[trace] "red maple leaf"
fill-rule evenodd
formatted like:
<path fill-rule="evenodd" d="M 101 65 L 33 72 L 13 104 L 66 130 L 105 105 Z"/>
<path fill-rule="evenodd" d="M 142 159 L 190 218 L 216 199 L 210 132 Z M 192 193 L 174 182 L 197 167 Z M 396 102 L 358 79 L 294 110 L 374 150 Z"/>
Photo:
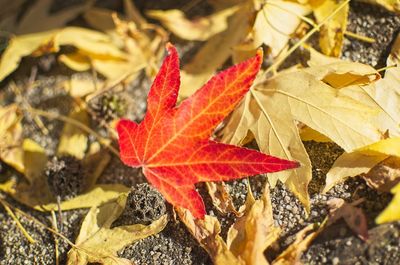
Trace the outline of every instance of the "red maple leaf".
<path fill-rule="evenodd" d="M 199 182 L 232 180 L 263 173 L 272 172 L 298 167 L 299 163 L 269 156 L 257 151 L 217 142 L 209 138 L 215 127 L 229 114 L 248 91 L 259 70 L 262 59 L 262 51 L 258 52 L 256 56 L 217 74 L 193 95 L 176 106 L 177 97 L 180 84 L 179 61 L 177 51 L 173 45 L 167 44 L 169 55 L 165 58 L 150 90 L 147 101 L 147 111 L 143 121 L 139 124 L 129 120 L 120 120 L 117 125 L 117 130 L 119 135 L 120 157 L 125 164 L 134 167 L 142 167 L 144 174 L 150 183 L 157 188 L 170 203 L 187 209 L 197 218 L 203 218 L 205 214 L 205 208 L 201 197 L 195 188 L 194 184 Z"/>

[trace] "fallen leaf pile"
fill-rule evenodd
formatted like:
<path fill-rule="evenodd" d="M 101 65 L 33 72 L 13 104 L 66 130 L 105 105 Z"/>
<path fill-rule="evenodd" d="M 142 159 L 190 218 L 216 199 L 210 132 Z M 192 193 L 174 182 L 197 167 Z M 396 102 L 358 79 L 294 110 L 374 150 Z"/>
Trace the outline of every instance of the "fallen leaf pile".
<path fill-rule="evenodd" d="M 65 240 L 70 247 L 61 254 L 68 264 L 135 264 L 130 260 L 120 257 L 121 250 L 162 231 L 170 221 L 180 222 L 207 253 L 214 264 L 258 265 L 277 264 L 301 264 L 303 254 L 326 228 L 341 219 L 364 244 L 368 244 L 368 225 L 400 221 L 400 34 L 391 44 L 385 68 L 378 69 L 366 64 L 340 59 L 348 37 L 368 42 L 375 40 L 348 30 L 349 12 L 353 8 L 349 0 L 225 0 L 189 1 L 179 9 L 143 9 L 130 0 L 111 1 L 110 10 L 92 0 L 57 9 L 54 1 L 0 0 L 0 83 L 0 202 L 30 243 L 39 242 L 19 221 L 19 206 L 14 208 L 15 201 L 54 219 L 48 230 L 54 233 L 57 253 L 58 240 Z M 130 186 L 147 180 L 172 205 L 162 217 L 146 224 L 115 225 L 124 212 Z M 308 141 L 329 142 L 343 150 L 312 193 L 309 186 L 317 170 L 303 144 Z M 334 190 L 356 177 L 371 190 L 388 198 L 377 212 L 368 212 L 367 199 L 359 186 L 348 199 Z M 87 208 L 75 239 L 69 241 L 62 233 L 62 211 Z M 295 223 L 293 231 L 276 219 L 287 213 L 286 198 L 302 208 L 298 212 L 304 222 Z M 315 193 L 326 193 L 325 214 L 316 218 L 308 216 L 316 205 L 310 198 Z M 68 188 L 79 185 L 79 191 L 69 198 L 57 194 L 51 181 L 54 176 Z M 398 0 L 365 0 L 397 14 L 400 10 Z M 286 189 L 294 196 L 286 196 L 283 203 L 272 189 Z M 293 63 L 289 60 L 299 50 L 304 57 Z M 246 184 L 247 192 L 234 190 L 237 183 Z M 310 37 L 318 32 L 318 39 L 310 41 Z M 74 175 L 78 184 L 67 178 Z"/>

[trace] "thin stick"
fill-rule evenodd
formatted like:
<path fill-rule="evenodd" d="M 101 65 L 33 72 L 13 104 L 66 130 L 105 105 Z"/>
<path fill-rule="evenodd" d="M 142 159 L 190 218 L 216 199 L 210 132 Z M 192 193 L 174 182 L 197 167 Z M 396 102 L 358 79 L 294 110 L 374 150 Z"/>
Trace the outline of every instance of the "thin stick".
<path fill-rule="evenodd" d="M 59 256 L 58 241 L 58 237 L 55 235 L 53 235 L 54 239 L 55 247 L 55 253 L 56 265 L 59 265 Z M 57 225 L 57 219 L 54 211 L 51 211 L 53 226 L 55 230 L 56 231 L 58 232 L 59 231 Z"/>
<path fill-rule="evenodd" d="M 69 123 L 79 128 L 89 134 L 91 134 L 97 138 L 100 143 L 101 144 L 110 150 L 114 155 L 119 156 L 119 154 L 117 150 L 109 143 L 107 139 L 103 137 L 86 125 L 76 120 L 63 115 L 62 114 L 54 113 L 30 107 L 28 107 L 27 111 L 34 114 L 51 119 L 54 119 Z"/>
<path fill-rule="evenodd" d="M 381 68 L 380 68 L 375 71 L 379 72 L 382 72 L 389 69 L 394 68 L 398 66 L 399 65 L 395 64 L 393 65 L 388 66 Z"/>
<path fill-rule="evenodd" d="M 298 42 L 290 48 L 286 54 L 286 56 L 282 56 L 282 57 L 277 59 L 270 67 L 265 70 L 263 74 L 266 74 L 272 71 L 276 68 L 289 56 L 300 46 L 306 41 L 315 33 L 320 30 L 321 27 L 328 21 L 332 18 L 343 8 L 350 2 L 350 0 L 346 0 L 337 7 L 333 12 L 317 25 L 312 29 Z"/>
<path fill-rule="evenodd" d="M 6 202 L 1 199 L 0 198 L 0 202 L 3 206 L 6 211 L 14 221 L 15 221 L 17 226 L 22 233 L 27 239 L 31 244 L 33 244 L 37 242 L 32 238 L 19 221 L 17 217 L 16 217 L 14 213 L 11 209 Z"/>
<path fill-rule="evenodd" d="M 365 36 L 354 33 L 349 31 L 345 31 L 344 33 L 346 36 L 354 38 L 368 43 L 372 43 L 376 42 L 376 40 L 372 38 Z"/>

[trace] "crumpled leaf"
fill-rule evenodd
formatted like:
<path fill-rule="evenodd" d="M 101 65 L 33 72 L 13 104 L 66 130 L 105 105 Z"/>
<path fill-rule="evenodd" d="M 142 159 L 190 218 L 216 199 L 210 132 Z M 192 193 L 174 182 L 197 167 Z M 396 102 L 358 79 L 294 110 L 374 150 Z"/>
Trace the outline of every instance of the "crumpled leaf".
<path fill-rule="evenodd" d="M 87 133 L 73 124 L 69 123 L 65 123 L 61 134 L 57 151 L 58 155 L 70 155 L 75 157 L 80 160 L 85 156 L 85 153 L 88 147 L 88 137 Z M 77 108 L 72 110 L 69 115 L 69 118 L 79 122 L 82 124 L 87 125 L 89 124 L 89 118 L 87 113 L 85 109 L 81 108 Z"/>
<path fill-rule="evenodd" d="M 23 129 L 21 123 L 22 115 L 17 105 L 12 104 L 4 107 L 0 107 L 0 159 L 4 162 L 8 164 L 13 167 L 20 172 L 23 173 L 25 169 L 24 164 L 22 144 L 23 138 L 22 140 Z"/>
<path fill-rule="evenodd" d="M 210 38 L 210 37 L 223 31 L 228 27 L 227 22 L 227 18 L 237 11 L 238 7 L 234 6 L 214 13 L 206 17 L 202 17 L 196 18 L 191 21 L 186 18 L 184 13 L 178 9 L 166 10 L 150 10 L 145 13 L 151 18 L 159 20 L 164 26 L 174 34 L 179 37 L 186 40 L 193 40 L 204 41 Z"/>
<path fill-rule="evenodd" d="M 254 200 L 250 190 L 247 195 L 252 197 L 248 198 L 246 203 L 243 216 L 239 217 L 233 225 L 229 228 L 227 239 L 227 245 L 230 251 L 245 264 L 250 265 L 254 264 L 263 265 L 269 264 L 264 255 L 265 249 L 274 243 L 279 237 L 280 233 L 280 229 L 274 226 L 274 223 L 269 191 L 269 186 L 267 185 L 264 190 L 262 197 L 258 200 Z"/>
<path fill-rule="evenodd" d="M 330 209 L 330 219 L 329 217 L 328 225 L 333 223 L 342 218 L 343 218 L 352 231 L 358 235 L 361 239 L 366 240 L 368 239 L 368 232 L 367 221 L 366 217 L 361 209 L 354 206 L 358 204 L 358 201 L 351 203 L 346 203 L 343 199 L 339 198 L 333 198 L 328 201 L 327 204 Z"/>
<path fill-rule="evenodd" d="M 177 208 L 176 210 L 181 220 L 186 226 L 189 231 L 193 236 L 199 243 L 207 252 L 213 261 L 214 264 L 219 265 L 229 264 L 236 265 L 244 265 L 244 263 L 235 257 L 233 253 L 229 250 L 226 244 L 219 234 L 221 230 L 220 224 L 217 218 L 207 215 L 202 219 L 195 219 L 192 214 L 188 210 L 181 208 Z"/>
<path fill-rule="evenodd" d="M 396 184 L 400 182 L 400 157 L 389 157 L 381 162 L 375 166 L 367 173 L 363 175 L 364 179 L 369 186 L 381 192 L 389 192 Z"/>
<path fill-rule="evenodd" d="M 136 168 L 141 167 L 147 179 L 171 204 L 189 209 L 196 218 L 203 218 L 205 214 L 205 205 L 200 195 L 196 190 L 194 184 L 201 182 L 232 180 L 263 173 L 279 171 L 298 167 L 299 163 L 269 156 L 258 151 L 220 143 L 209 138 L 217 125 L 228 115 L 249 89 L 260 67 L 262 59 L 262 51 L 258 52 L 256 56 L 232 67 L 215 76 L 193 95 L 176 107 L 176 102 L 179 89 L 179 61 L 176 49 L 170 43 L 167 47 L 169 53 L 153 83 L 148 96 L 147 112 L 142 122 L 138 124 L 129 120 L 120 120 L 116 126 L 119 137 L 120 158 L 126 165 Z"/>
<path fill-rule="evenodd" d="M 348 15 L 350 7 L 348 2 L 344 7 L 339 10 L 337 14 L 323 25 L 320 31 L 320 37 L 319 42 L 321 49 L 323 53 L 329 56 L 339 57 L 343 46 L 344 36 L 347 26 Z M 320 23 L 327 17 L 336 9 L 342 4 L 344 0 L 340 1 L 330 0 L 325 0 L 322 4 L 313 9 L 314 15 L 318 23 Z"/>
<path fill-rule="evenodd" d="M 227 59 L 232 56 L 235 63 L 245 60 L 256 54 L 256 51 L 263 43 L 270 47 L 273 56 L 277 56 L 287 43 L 290 37 L 300 23 L 300 18 L 296 15 L 304 15 L 311 11 L 308 7 L 293 2 L 280 0 L 266 1 L 257 1 L 232 1 L 231 4 L 222 5 L 229 9 L 233 6 L 238 10 L 228 18 L 228 26 L 226 30 L 210 38 L 195 55 L 190 63 L 183 68 L 182 75 L 182 88 L 179 93 L 181 98 L 185 98 L 191 95 L 220 68 Z"/>
<path fill-rule="evenodd" d="M 301 161 L 302 167 L 292 171 L 280 172 L 269 175 L 269 181 L 273 187 L 278 179 L 286 184 L 290 189 L 308 209 L 309 205 L 309 197 L 307 191 L 308 184 L 311 179 L 311 164 L 300 138 L 295 121 L 299 121 L 328 137 L 346 150 L 352 150 L 376 141 L 382 137 L 378 125 L 372 122 L 373 118 L 379 114 L 379 108 L 375 109 L 360 100 L 355 100 L 347 95 L 347 90 L 353 86 L 342 86 L 347 83 L 347 77 L 351 79 L 353 85 L 355 76 L 361 85 L 372 82 L 379 78 L 378 74 L 372 67 L 356 63 L 340 61 L 323 67 L 317 66 L 281 72 L 273 78 L 258 82 L 250 91 L 242 102 L 235 110 L 223 131 L 223 141 L 232 144 L 240 144 L 249 134 L 253 135 L 261 151 L 291 160 Z M 343 79 L 339 82 L 339 76 Z"/>
<path fill-rule="evenodd" d="M 24 173 L 27 180 L 15 184 L 13 180 L 9 180 L 0 187 L 1 190 L 11 195 L 16 200 L 28 206 L 41 211 L 49 211 L 58 209 L 56 201 L 49 189 L 46 178 L 43 172 L 47 162 L 47 158 L 43 148 L 31 139 L 25 139 L 22 144 L 24 167 Z M 87 208 L 107 202 L 116 198 L 122 193 L 128 192 L 129 188 L 119 184 L 109 184 L 95 185 L 97 179 L 106 166 L 110 159 L 109 155 L 102 150 L 84 158 L 83 163 L 84 168 L 87 172 L 87 178 L 84 179 L 84 184 L 85 192 L 69 200 L 61 202 L 60 206 L 61 210 L 67 210 L 81 208 Z"/>
<path fill-rule="evenodd" d="M 394 187 L 391 191 L 394 195 L 394 196 L 392 200 L 382 213 L 376 218 L 376 223 L 379 224 L 396 221 L 400 221 L 400 183 Z"/>
<path fill-rule="evenodd" d="M 249 34 L 243 42 L 235 47 L 236 53 L 234 57 L 235 62 L 248 58 L 259 47 L 263 44 L 267 45 L 270 48 L 272 57 L 277 57 L 282 50 L 287 44 L 291 36 L 299 25 L 301 21 L 301 16 L 305 16 L 311 11 L 308 6 L 289 1 L 277 0 L 261 1 L 254 1 L 254 7 L 257 12 L 253 27 Z M 240 53 L 248 53 L 244 57 Z"/>
<path fill-rule="evenodd" d="M 294 242 L 281 253 L 272 263 L 272 265 L 287 265 L 300 264 L 299 261 L 304 251 L 306 251 L 309 246 L 312 242 L 323 230 L 327 223 L 323 223 L 317 230 L 310 233 L 310 231 L 314 230 L 314 226 L 315 225 L 311 224 L 301 230 L 296 234 L 296 238 Z"/>
<path fill-rule="evenodd" d="M 126 54 L 113 44 L 108 36 L 99 32 L 77 27 L 66 27 L 66 28 L 38 33 L 12 37 L 7 48 L 2 55 L 0 63 L 0 81 L 2 80 L 17 68 L 22 57 L 31 55 L 35 56 L 39 56 L 47 53 L 58 52 L 61 46 L 68 45 L 76 47 L 80 53 L 95 61 L 110 60 L 121 61 L 125 60 Z"/>
<path fill-rule="evenodd" d="M 367 172 L 376 165 L 388 157 L 384 155 L 372 156 L 367 156 L 356 151 L 349 153 L 344 153 L 336 159 L 336 160 L 327 174 L 326 179 L 326 183 L 323 189 L 323 193 L 327 192 L 334 186 L 339 183 L 344 181 L 348 178 L 357 176 Z"/>
<path fill-rule="evenodd" d="M 335 162 L 327 174 L 325 187 L 322 192 L 326 192 L 338 183 L 343 181 L 350 177 L 354 177 L 368 172 L 379 163 L 392 156 L 400 157 L 400 137 L 395 138 L 388 138 L 366 146 L 362 147 L 351 152 L 342 154 Z"/>
<path fill-rule="evenodd" d="M 228 232 L 227 243 L 220 237 L 220 224 L 216 218 L 206 215 L 203 220 L 195 219 L 188 210 L 177 208 L 177 212 L 180 218 L 194 237 L 208 253 L 215 264 L 219 265 L 232 264 L 242 265 L 265 264 L 269 264 L 264 255 L 264 250 L 279 238 L 280 229 L 274 226 L 272 211 L 269 192 L 269 187 L 267 186 L 262 196 L 259 200 L 255 200 L 250 189 L 247 197 L 245 205 L 242 206 L 240 210 L 242 214 L 230 228 Z"/>
<path fill-rule="evenodd" d="M 76 240 L 75 245 L 68 253 L 67 265 L 84 265 L 90 263 L 98 263 L 106 265 L 115 265 L 128 264 L 132 265 L 131 261 L 117 256 L 117 251 L 139 240 L 158 233 L 163 230 L 167 223 L 167 216 L 165 215 L 151 224 L 147 226 L 139 224 L 122 226 L 111 228 L 112 223 L 117 219 L 124 209 L 126 202 L 126 195 L 122 195 L 115 201 L 104 205 L 100 207 L 92 207 L 82 223 L 80 232 Z"/>
<path fill-rule="evenodd" d="M 232 213 L 238 216 L 239 214 L 235 207 L 231 196 L 230 195 L 224 182 L 219 183 L 211 182 L 206 182 L 206 186 L 209 194 L 212 200 L 212 202 L 215 208 L 223 214 Z"/>

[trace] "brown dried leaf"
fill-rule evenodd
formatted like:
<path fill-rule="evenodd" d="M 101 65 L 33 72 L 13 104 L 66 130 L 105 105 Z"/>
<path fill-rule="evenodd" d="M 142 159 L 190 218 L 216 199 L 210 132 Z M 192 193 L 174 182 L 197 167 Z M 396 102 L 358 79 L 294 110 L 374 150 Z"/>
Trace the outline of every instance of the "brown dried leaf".
<path fill-rule="evenodd" d="M 356 233 L 361 239 L 366 240 L 368 239 L 368 233 L 367 220 L 361 208 L 354 207 L 361 201 L 357 201 L 350 204 L 345 202 L 343 199 L 337 198 L 333 198 L 328 201 L 327 204 L 330 209 L 330 219 L 329 217 L 328 225 L 333 223 L 342 218 L 345 220 L 346 224 L 350 227 L 352 231 Z"/>

